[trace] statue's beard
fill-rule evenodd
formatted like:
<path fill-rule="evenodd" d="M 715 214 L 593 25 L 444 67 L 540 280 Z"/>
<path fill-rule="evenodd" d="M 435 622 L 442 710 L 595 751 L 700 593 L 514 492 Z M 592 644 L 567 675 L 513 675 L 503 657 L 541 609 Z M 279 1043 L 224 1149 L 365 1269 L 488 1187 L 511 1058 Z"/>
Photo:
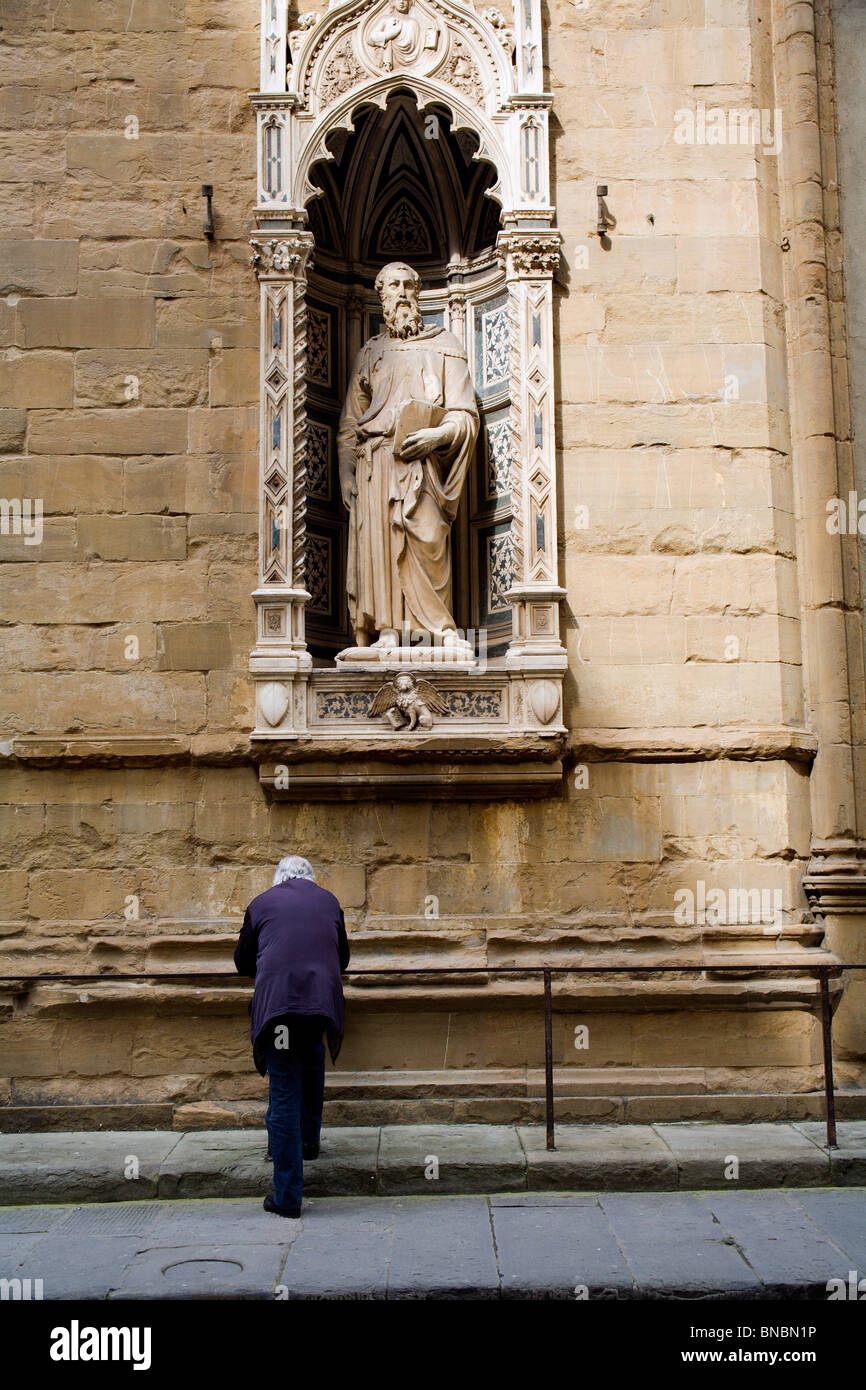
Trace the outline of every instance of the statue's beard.
<path fill-rule="evenodd" d="M 423 319 L 417 304 L 405 303 L 383 304 L 383 315 L 389 335 L 396 338 L 405 339 L 415 336 L 423 329 Z"/>

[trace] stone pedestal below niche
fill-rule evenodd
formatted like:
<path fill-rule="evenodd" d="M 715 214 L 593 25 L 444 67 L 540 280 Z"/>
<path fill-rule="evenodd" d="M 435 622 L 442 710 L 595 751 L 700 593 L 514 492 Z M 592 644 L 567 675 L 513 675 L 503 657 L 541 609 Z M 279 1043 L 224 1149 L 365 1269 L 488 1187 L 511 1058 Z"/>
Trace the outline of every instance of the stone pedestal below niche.
<path fill-rule="evenodd" d="M 562 667 L 556 662 L 523 671 L 502 661 L 485 665 L 463 661 L 407 661 L 395 653 L 380 661 L 346 663 L 337 670 L 257 670 L 257 725 L 253 740 L 263 785 L 277 798 L 355 799 L 360 795 L 392 797 L 547 795 L 560 793 L 566 732 L 562 719 Z"/>

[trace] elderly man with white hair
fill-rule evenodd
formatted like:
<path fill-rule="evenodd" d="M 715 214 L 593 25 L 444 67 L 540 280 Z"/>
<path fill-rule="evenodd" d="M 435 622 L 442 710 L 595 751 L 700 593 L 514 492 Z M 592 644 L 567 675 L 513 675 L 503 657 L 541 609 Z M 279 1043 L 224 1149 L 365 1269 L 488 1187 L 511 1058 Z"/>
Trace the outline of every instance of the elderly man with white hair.
<path fill-rule="evenodd" d="M 255 1064 L 261 1075 L 268 1074 L 270 1089 L 267 1125 L 274 1170 L 274 1194 L 263 1201 L 266 1210 L 285 1217 L 300 1217 L 303 1191 L 303 1160 L 318 1157 L 324 1093 L 325 1048 L 322 1039 L 326 1032 L 332 1060 L 336 1061 L 344 1033 L 344 1003 L 341 976 L 350 958 L 343 913 L 336 897 L 316 884 L 313 870 L 307 859 L 290 855 L 279 862 L 271 888 L 254 899 L 248 907 L 233 958 L 239 974 L 255 978 L 250 1030 Z"/>

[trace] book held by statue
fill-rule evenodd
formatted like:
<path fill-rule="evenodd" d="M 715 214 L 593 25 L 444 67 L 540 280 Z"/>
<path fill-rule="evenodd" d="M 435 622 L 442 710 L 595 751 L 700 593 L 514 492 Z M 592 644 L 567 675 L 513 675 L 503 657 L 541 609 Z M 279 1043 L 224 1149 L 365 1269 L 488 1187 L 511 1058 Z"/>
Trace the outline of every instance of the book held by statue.
<path fill-rule="evenodd" d="M 394 453 L 399 457 L 406 439 L 412 434 L 422 429 L 432 428 L 439 425 L 447 412 L 443 407 L 418 399 L 410 399 L 397 407 L 394 441 Z"/>

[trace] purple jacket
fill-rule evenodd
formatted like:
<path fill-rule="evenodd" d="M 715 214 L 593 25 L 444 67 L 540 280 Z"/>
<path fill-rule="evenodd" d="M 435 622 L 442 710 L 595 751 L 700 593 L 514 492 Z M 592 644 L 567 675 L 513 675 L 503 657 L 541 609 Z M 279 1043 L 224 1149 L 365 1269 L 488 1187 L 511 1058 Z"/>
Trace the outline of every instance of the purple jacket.
<path fill-rule="evenodd" d="M 326 1019 L 329 1050 L 334 1062 L 340 1050 L 344 1031 L 344 1003 L 341 974 L 347 967 L 350 955 L 342 909 L 335 896 L 308 879 L 291 879 L 257 896 L 247 908 L 233 959 L 239 974 L 255 978 L 250 1030 L 255 1063 L 261 1075 L 265 1073 L 262 1032 L 270 1021 L 287 1014 L 318 1015 Z"/>

